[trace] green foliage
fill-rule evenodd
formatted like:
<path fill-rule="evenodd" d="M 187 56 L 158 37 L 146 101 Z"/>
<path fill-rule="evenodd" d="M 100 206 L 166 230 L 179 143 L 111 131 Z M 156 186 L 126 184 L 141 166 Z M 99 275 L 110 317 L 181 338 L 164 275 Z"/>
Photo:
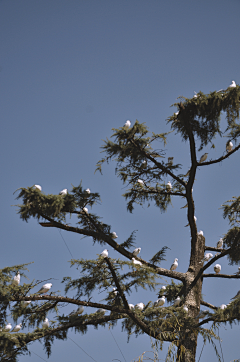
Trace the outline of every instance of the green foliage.
<path fill-rule="evenodd" d="M 228 218 L 231 225 L 238 224 L 240 221 L 240 196 L 238 197 L 233 197 L 233 199 L 227 201 L 223 204 L 221 208 L 223 209 L 223 215 L 224 219 L 227 218 Z"/>
<path fill-rule="evenodd" d="M 212 144 L 212 141 L 217 135 L 222 136 L 222 132 L 220 128 L 221 111 L 228 113 L 226 114 L 228 125 L 225 131 L 229 131 L 228 136 L 231 139 L 236 139 L 240 133 L 240 125 L 236 122 L 239 117 L 240 97 L 240 87 L 238 86 L 235 88 L 228 88 L 227 90 L 219 92 L 211 92 L 210 94 L 206 95 L 201 92 L 198 93 L 196 97 L 190 98 L 181 97 L 181 102 L 173 104 L 179 109 L 179 114 L 169 117 L 167 121 L 171 123 L 171 128 L 181 135 L 184 141 L 188 140 L 190 130 L 196 138 L 200 141 L 199 151 L 209 144 Z"/>
<path fill-rule="evenodd" d="M 149 261 L 150 263 L 155 264 L 162 263 L 160 262 L 167 259 L 165 259 L 166 251 L 167 249 L 171 249 L 166 246 L 164 246 L 161 250 L 156 253 Z"/>
<path fill-rule="evenodd" d="M 240 227 L 233 227 L 233 228 L 229 230 L 227 234 L 225 235 L 223 239 L 224 241 L 224 247 L 231 248 L 228 255 L 228 258 L 230 265 L 238 265 L 240 260 Z"/>

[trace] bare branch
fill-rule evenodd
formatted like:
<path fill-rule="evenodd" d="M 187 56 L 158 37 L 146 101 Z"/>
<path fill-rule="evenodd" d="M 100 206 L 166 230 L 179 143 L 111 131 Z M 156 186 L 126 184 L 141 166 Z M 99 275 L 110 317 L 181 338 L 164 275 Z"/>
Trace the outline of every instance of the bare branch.
<path fill-rule="evenodd" d="M 197 163 L 197 166 L 206 166 L 212 164 L 218 163 L 229 157 L 234 153 L 240 148 L 240 143 L 239 145 L 235 147 L 232 151 L 228 152 L 226 155 L 219 158 L 213 161 L 204 162 L 200 163 Z"/>
<path fill-rule="evenodd" d="M 209 303 L 202 300 L 201 300 L 200 304 L 210 308 L 214 310 L 215 310 L 219 309 L 215 306 Z"/>
<path fill-rule="evenodd" d="M 232 279 L 230 278 L 236 279 L 240 279 L 240 275 L 235 275 L 219 274 L 203 274 L 202 276 L 203 278 L 210 277 L 214 277 L 227 278 Z"/>

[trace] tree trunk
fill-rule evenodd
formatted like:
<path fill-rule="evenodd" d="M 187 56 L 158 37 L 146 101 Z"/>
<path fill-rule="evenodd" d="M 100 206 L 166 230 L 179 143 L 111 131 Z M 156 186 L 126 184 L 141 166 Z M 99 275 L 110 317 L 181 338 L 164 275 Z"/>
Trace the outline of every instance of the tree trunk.
<path fill-rule="evenodd" d="M 196 247 L 191 252 L 190 264 L 188 270 L 186 274 L 185 299 L 184 305 L 188 306 L 188 317 L 196 318 L 200 311 L 200 307 L 202 288 L 202 279 L 200 278 L 194 287 L 190 290 L 188 290 L 190 285 L 199 271 L 203 264 L 201 261 L 204 257 L 205 239 L 202 235 L 198 235 L 197 240 Z M 193 332 L 186 330 L 178 348 L 177 359 L 178 362 L 195 362 L 197 343 L 198 334 Z"/>

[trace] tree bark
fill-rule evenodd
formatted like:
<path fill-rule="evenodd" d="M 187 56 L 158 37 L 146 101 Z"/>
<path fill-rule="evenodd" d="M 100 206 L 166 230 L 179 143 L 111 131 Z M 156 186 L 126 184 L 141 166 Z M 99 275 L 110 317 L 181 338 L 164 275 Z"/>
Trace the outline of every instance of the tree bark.
<path fill-rule="evenodd" d="M 186 274 L 186 278 L 185 293 L 184 292 L 185 300 L 184 305 L 186 305 L 188 309 L 188 317 L 196 318 L 200 311 L 200 307 L 202 287 L 202 278 L 199 279 L 194 287 L 190 289 L 188 288 L 198 273 L 203 264 L 201 261 L 204 256 L 205 241 L 205 237 L 198 234 L 195 248 L 191 252 L 190 264 L 188 270 Z M 177 357 L 177 362 L 195 362 L 197 343 L 198 334 L 190 331 L 191 330 L 185 330 L 183 335 L 180 338 L 180 344 L 178 348 Z"/>

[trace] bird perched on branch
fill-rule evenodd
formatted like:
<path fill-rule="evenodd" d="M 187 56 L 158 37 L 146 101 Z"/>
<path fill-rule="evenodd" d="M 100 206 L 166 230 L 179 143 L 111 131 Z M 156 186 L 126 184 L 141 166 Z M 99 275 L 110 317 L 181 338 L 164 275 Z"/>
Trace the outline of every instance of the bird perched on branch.
<path fill-rule="evenodd" d="M 178 296 L 175 300 L 174 302 L 174 306 L 178 306 L 180 304 L 181 300 L 182 299 Z"/>
<path fill-rule="evenodd" d="M 39 185 L 34 185 L 35 189 L 38 189 L 40 192 L 42 189 L 43 188 Z"/>
<path fill-rule="evenodd" d="M 18 332 L 22 327 L 22 323 L 21 323 L 17 325 L 13 328 L 12 332 Z"/>
<path fill-rule="evenodd" d="M 85 190 L 89 195 L 91 193 L 89 188 Z"/>
<path fill-rule="evenodd" d="M 20 276 L 19 272 L 14 276 L 13 280 L 12 284 L 13 282 L 13 285 L 17 285 L 16 286 L 20 284 Z"/>
<path fill-rule="evenodd" d="M 118 237 L 116 233 L 117 232 L 112 232 L 112 238 L 114 239 L 118 238 Z"/>
<path fill-rule="evenodd" d="M 124 128 L 128 129 L 129 127 L 130 129 L 131 124 L 130 120 L 127 120 L 124 125 Z"/>
<path fill-rule="evenodd" d="M 3 330 L 6 332 L 9 332 L 12 328 L 12 327 L 11 323 L 8 323 L 4 328 Z"/>
<path fill-rule="evenodd" d="M 169 180 L 166 186 L 167 193 L 168 192 L 170 192 L 172 188 L 172 185 L 170 181 Z"/>
<path fill-rule="evenodd" d="M 214 270 L 217 275 L 221 270 L 221 265 L 220 264 L 216 264 L 214 267 Z"/>
<path fill-rule="evenodd" d="M 136 256 L 140 253 L 141 249 L 142 248 L 136 248 L 135 250 L 134 248 L 133 255 Z"/>
<path fill-rule="evenodd" d="M 205 154 L 201 156 L 199 163 L 200 163 L 204 162 L 207 158 L 208 153 L 205 153 Z"/>
<path fill-rule="evenodd" d="M 223 240 L 221 237 L 217 243 L 217 248 L 222 248 L 223 244 Z"/>
<path fill-rule="evenodd" d="M 159 306 L 163 306 L 165 302 L 165 296 L 163 296 L 157 300 L 157 305 Z"/>
<path fill-rule="evenodd" d="M 213 256 L 214 255 L 210 253 L 206 253 L 204 257 L 201 262 L 204 262 L 210 260 Z"/>
<path fill-rule="evenodd" d="M 175 270 L 178 266 L 178 260 L 176 257 L 173 263 L 170 268 L 170 272 L 171 271 Z"/>
<path fill-rule="evenodd" d="M 145 305 L 143 305 L 145 304 L 141 302 L 137 304 L 136 303 L 135 308 L 142 310 L 143 310 Z"/>
<path fill-rule="evenodd" d="M 140 265 L 141 267 L 142 263 L 134 258 L 132 258 L 132 260 L 133 264 L 138 265 Z"/>
<path fill-rule="evenodd" d="M 234 80 L 233 80 L 231 84 L 230 86 L 229 84 L 229 88 L 235 88 L 236 86 L 236 84 Z"/>
<path fill-rule="evenodd" d="M 42 324 L 42 328 L 48 328 L 49 326 L 49 322 L 48 318 L 45 318 Z"/>
<path fill-rule="evenodd" d="M 60 191 L 59 195 L 63 195 L 63 196 L 67 194 L 68 190 L 66 189 L 62 189 L 64 190 Z"/>
<path fill-rule="evenodd" d="M 104 249 L 102 253 L 100 255 L 104 258 L 108 257 L 108 250 L 106 249 Z"/>
<path fill-rule="evenodd" d="M 52 283 L 46 283 L 46 285 L 45 283 L 37 293 L 38 294 L 42 294 L 46 293 L 51 289 L 52 285 Z"/>
<path fill-rule="evenodd" d="M 228 152 L 232 151 L 233 145 L 234 144 L 230 141 L 229 140 L 226 144 L 226 151 Z"/>

